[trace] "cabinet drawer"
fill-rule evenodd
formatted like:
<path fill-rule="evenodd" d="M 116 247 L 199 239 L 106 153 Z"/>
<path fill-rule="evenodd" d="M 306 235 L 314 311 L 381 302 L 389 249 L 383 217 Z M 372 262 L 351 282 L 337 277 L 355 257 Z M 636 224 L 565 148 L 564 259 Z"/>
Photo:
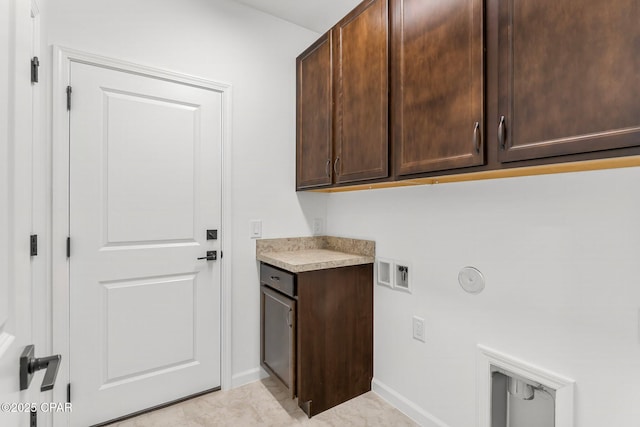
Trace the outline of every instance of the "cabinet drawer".
<path fill-rule="evenodd" d="M 296 396 L 295 364 L 296 358 L 296 347 L 295 343 L 296 331 L 296 301 L 281 294 L 262 284 L 261 289 L 261 365 L 271 374 L 281 381 L 284 386 L 290 390 L 291 399 Z"/>
<path fill-rule="evenodd" d="M 295 275 L 292 273 L 284 271 L 263 263 L 261 263 L 260 270 L 260 283 L 270 287 L 290 296 L 296 296 Z"/>

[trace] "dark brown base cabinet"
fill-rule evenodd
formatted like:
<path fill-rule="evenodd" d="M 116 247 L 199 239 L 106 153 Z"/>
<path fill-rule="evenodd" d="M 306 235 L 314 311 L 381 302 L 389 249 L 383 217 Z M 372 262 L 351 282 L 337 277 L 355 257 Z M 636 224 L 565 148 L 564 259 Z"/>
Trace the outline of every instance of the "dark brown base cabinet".
<path fill-rule="evenodd" d="M 285 384 L 298 399 L 298 404 L 309 417 L 324 411 L 370 390 L 373 376 L 373 264 L 360 265 L 305 272 L 295 274 L 295 321 L 287 320 L 287 324 L 295 324 L 295 353 L 292 357 L 295 362 L 295 383 Z M 273 375 L 273 371 L 265 362 L 265 336 L 265 326 L 269 321 L 265 316 L 265 299 L 263 293 L 261 315 L 261 364 Z M 280 311 L 284 320 L 287 308 Z M 285 275 L 290 273 L 282 271 Z"/>
<path fill-rule="evenodd" d="M 328 157 L 328 147 L 299 151 L 298 173 L 328 174 L 321 180 L 298 180 L 298 190 L 316 185 L 336 186 L 392 181 L 501 170 L 640 155 L 640 51 L 640 5 L 638 0 L 466 0 L 429 1 L 421 0 L 385 0 L 387 7 L 365 0 L 332 31 L 324 51 L 325 62 L 333 58 L 332 66 L 326 65 L 321 70 L 330 78 L 338 113 L 331 124 L 326 117 L 301 114 L 298 123 L 298 137 L 306 135 L 307 144 L 320 134 L 324 143 L 333 136 L 333 157 Z M 366 33 L 369 44 L 359 41 L 360 31 L 338 32 L 349 22 L 347 18 L 367 6 L 381 12 L 366 14 L 369 29 L 389 38 L 388 54 L 376 56 L 367 73 L 361 73 L 363 82 L 378 82 L 379 87 L 387 88 L 380 80 L 384 75 L 376 71 L 384 59 L 388 57 L 389 123 L 376 118 L 385 99 L 357 82 L 359 70 L 367 70 L 358 62 L 356 53 L 379 42 L 372 33 Z M 368 149 L 371 159 L 385 160 L 370 141 L 382 141 L 379 135 L 385 128 L 389 131 L 389 179 L 383 174 L 359 175 L 364 164 L 355 164 L 349 180 L 331 175 L 331 163 L 336 158 L 347 159 L 346 150 L 356 157 Z M 308 107 L 325 115 L 329 113 L 330 99 L 326 88 L 327 76 L 315 83 L 323 88 L 320 98 L 307 89 L 298 100 L 299 114 Z M 371 24 L 388 8 L 389 26 Z M 309 74 L 298 76 L 299 88 L 313 87 Z M 300 169 L 311 157 L 319 159 L 307 169 Z M 322 132 L 315 132 L 309 123 L 322 124 Z M 361 130 L 363 122 L 371 123 L 367 134 Z M 352 136 L 367 135 L 367 144 Z M 350 102 L 345 94 L 354 94 Z"/>

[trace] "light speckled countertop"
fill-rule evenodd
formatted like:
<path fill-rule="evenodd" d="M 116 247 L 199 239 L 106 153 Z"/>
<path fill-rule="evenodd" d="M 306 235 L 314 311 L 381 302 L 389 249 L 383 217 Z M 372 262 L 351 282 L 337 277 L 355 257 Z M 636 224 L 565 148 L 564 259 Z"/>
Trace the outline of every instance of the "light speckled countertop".
<path fill-rule="evenodd" d="M 373 263 L 375 256 L 375 242 L 366 240 L 351 239 L 328 236 L 317 236 L 313 237 L 273 239 L 262 239 L 256 241 L 256 256 L 258 260 L 294 273 L 356 265 Z"/>

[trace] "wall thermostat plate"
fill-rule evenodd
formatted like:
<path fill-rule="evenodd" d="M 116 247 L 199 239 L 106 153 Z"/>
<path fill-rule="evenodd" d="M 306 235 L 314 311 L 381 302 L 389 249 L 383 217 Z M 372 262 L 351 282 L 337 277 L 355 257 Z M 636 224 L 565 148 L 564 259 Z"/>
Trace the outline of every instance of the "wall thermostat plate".
<path fill-rule="evenodd" d="M 476 294 L 481 293 L 485 286 L 485 281 L 483 276 L 481 272 L 477 269 L 473 267 L 463 267 L 459 273 L 458 278 L 459 283 L 462 288 L 467 292 L 472 294 Z"/>

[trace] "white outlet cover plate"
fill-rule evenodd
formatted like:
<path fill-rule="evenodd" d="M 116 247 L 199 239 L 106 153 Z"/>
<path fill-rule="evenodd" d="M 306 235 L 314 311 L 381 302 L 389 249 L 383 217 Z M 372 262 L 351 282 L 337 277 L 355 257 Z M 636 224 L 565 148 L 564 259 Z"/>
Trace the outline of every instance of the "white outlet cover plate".
<path fill-rule="evenodd" d="M 313 221 L 312 226 L 313 230 L 312 231 L 314 235 L 322 235 L 324 231 L 324 222 L 322 218 L 314 218 Z"/>

